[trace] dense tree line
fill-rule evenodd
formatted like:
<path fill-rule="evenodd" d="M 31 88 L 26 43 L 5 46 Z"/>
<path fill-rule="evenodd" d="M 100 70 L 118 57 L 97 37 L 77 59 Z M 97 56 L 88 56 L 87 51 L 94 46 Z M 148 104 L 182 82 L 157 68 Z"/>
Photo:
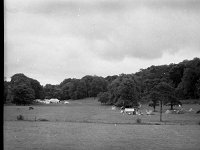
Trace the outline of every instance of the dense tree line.
<path fill-rule="evenodd" d="M 111 82 L 108 86 L 108 91 L 98 94 L 99 101 L 106 104 L 110 104 L 120 106 L 137 106 L 139 102 L 151 103 L 151 106 L 155 108 L 161 101 L 165 104 L 169 104 L 172 110 L 174 105 L 179 104 L 179 100 L 184 99 L 200 99 L 200 58 L 195 58 L 192 60 L 185 60 L 177 64 L 173 64 L 157 66 L 151 66 L 145 69 L 142 69 L 134 74 L 124 75 L 125 74 L 120 75 Z"/>
<path fill-rule="evenodd" d="M 21 105 L 30 104 L 32 103 L 34 99 L 43 99 L 58 98 L 59 100 L 63 100 L 74 99 L 72 100 L 80 99 L 88 97 L 97 97 L 98 93 L 107 91 L 108 81 L 106 80 L 102 77 L 94 76 L 90 76 L 88 75 L 80 79 L 72 79 L 70 78 L 66 79 L 58 85 L 56 85 L 46 84 L 45 86 L 41 86 L 39 82 L 36 80 L 28 77 L 23 74 L 19 73 L 12 76 L 10 82 L 6 81 L 4 81 L 4 102 L 11 103 L 19 104 Z"/>
<path fill-rule="evenodd" d="M 65 100 L 72 99 L 74 100 L 89 97 L 98 97 L 101 103 L 127 107 L 138 106 L 139 102 L 151 102 L 154 109 L 159 103 L 162 98 L 164 103 L 170 103 L 172 109 L 173 109 L 173 105 L 181 99 L 196 99 L 200 98 L 200 58 L 195 58 L 192 60 L 185 60 L 177 64 L 173 64 L 157 66 L 151 66 L 145 69 L 141 69 L 137 72 L 133 74 L 123 74 L 104 77 L 87 75 L 80 79 L 70 78 L 64 79 L 60 84 L 56 85 L 47 84 L 43 86 L 36 80 L 28 77 L 23 74 L 16 74 L 12 76 L 10 82 L 4 80 L 4 102 L 11 102 L 17 104 L 28 104 L 32 103 L 34 99 L 57 98 L 61 100 Z"/>

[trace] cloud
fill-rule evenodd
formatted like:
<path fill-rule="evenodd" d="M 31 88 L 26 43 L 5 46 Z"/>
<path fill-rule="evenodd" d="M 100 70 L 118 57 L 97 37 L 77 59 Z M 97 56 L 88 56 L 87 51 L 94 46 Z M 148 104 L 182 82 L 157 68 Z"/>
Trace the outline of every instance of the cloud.
<path fill-rule="evenodd" d="M 179 58 L 187 57 L 187 53 L 199 55 L 200 47 L 200 1 L 190 0 L 129 0 L 121 1 L 113 0 L 109 1 L 103 0 L 55 0 L 36 0 L 32 1 L 20 0 L 16 1 L 6 0 L 5 5 L 5 60 L 6 72 L 10 75 L 19 72 L 27 72 L 32 76 L 40 76 L 44 81 L 46 75 L 51 82 L 55 77 L 61 81 L 67 75 L 70 77 L 80 77 L 87 74 L 98 74 L 102 75 L 109 74 L 115 74 L 115 72 L 126 72 L 130 71 L 135 72 L 131 69 L 131 65 L 136 61 L 138 66 L 133 66 L 136 70 L 150 63 L 163 62 L 164 58 L 174 57 L 178 60 L 177 55 L 183 55 Z"/>
<path fill-rule="evenodd" d="M 157 0 L 122 0 L 124 1 L 117 0 L 108 0 L 110 1 L 104 0 L 28 0 L 30 1 L 22 0 L 15 1 L 11 0 L 6 0 L 5 2 L 7 10 L 14 11 L 16 12 L 19 11 L 34 13 L 66 13 L 64 14 L 80 11 L 80 10 L 86 13 L 91 13 L 102 12 L 106 13 L 123 11 L 129 9 L 131 10 L 136 8 L 145 6 L 146 7 L 160 9 L 179 9 L 190 10 L 194 11 L 195 10 L 199 11 L 200 2 L 196 0 L 161 0 L 163 1 Z"/>

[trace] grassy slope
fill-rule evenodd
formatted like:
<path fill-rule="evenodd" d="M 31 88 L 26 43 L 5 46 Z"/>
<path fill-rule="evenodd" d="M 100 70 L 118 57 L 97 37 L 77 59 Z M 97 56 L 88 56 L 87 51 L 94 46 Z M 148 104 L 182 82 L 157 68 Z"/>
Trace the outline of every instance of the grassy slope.
<path fill-rule="evenodd" d="M 154 113 L 155 115 L 148 116 L 146 115 L 139 116 L 133 115 L 124 115 L 120 113 L 120 110 L 112 110 L 110 106 L 105 106 L 98 103 L 97 100 L 89 99 L 85 99 L 83 100 L 71 101 L 70 104 L 44 105 L 37 105 L 33 106 L 35 110 L 28 110 L 29 106 L 4 106 L 4 120 L 8 120 L 12 121 L 17 119 L 17 115 L 23 115 L 26 120 L 33 120 L 41 118 L 47 119 L 50 121 L 80 122 L 84 122 L 105 123 L 135 123 L 136 118 L 140 117 L 144 123 L 159 122 L 159 112 Z M 183 105 L 185 110 L 190 110 L 188 109 L 193 108 L 193 112 L 182 114 L 168 114 L 163 113 L 163 120 L 167 123 L 191 124 L 197 124 L 200 120 L 199 114 L 195 114 L 196 110 L 200 110 L 200 105 L 191 104 Z M 146 109 L 153 109 L 145 105 L 141 109 L 142 114 L 146 114 Z M 166 110 L 170 107 L 164 107 L 164 113 Z M 159 108 L 156 109 L 159 110 Z"/>

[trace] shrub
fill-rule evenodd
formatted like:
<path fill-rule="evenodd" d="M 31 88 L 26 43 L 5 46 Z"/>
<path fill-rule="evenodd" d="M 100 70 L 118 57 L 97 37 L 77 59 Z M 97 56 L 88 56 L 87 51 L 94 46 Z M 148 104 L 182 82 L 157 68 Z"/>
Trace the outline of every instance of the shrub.
<path fill-rule="evenodd" d="M 38 121 L 50 121 L 48 120 L 43 118 L 39 118 Z"/>
<path fill-rule="evenodd" d="M 22 115 L 18 115 L 17 118 L 17 120 L 24 120 L 24 116 Z"/>
<path fill-rule="evenodd" d="M 140 124 L 142 121 L 140 118 L 137 118 L 136 121 L 136 123 Z"/>

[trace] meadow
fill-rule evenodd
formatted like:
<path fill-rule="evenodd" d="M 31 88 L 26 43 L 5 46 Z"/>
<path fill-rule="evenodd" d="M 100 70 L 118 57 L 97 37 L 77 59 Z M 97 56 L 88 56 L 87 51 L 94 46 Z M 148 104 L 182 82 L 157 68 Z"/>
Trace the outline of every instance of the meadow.
<path fill-rule="evenodd" d="M 169 107 L 164 106 L 163 115 L 163 122 L 159 122 L 159 112 L 155 112 L 154 115 L 146 115 L 145 111 L 153 108 L 143 105 L 142 104 L 141 111 L 144 115 L 134 115 L 122 114 L 119 109 L 113 110 L 111 106 L 105 105 L 101 105 L 97 100 L 93 99 L 87 99 L 72 101 L 68 104 L 33 105 L 32 104 L 33 110 L 29 110 L 29 106 L 4 106 L 4 149 L 64 149 L 83 149 L 87 150 L 100 149 L 110 149 L 108 150 L 117 149 L 148 149 L 161 150 L 174 149 L 197 150 L 200 146 L 200 114 L 196 114 L 196 110 L 200 110 L 200 105 L 194 104 L 188 104 L 182 106 L 186 110 L 193 109 L 193 111 L 182 114 L 166 114 L 164 113 Z M 20 121 L 16 119 L 18 115 L 24 115 L 24 120 Z M 137 118 L 141 119 L 140 125 L 136 122 Z M 40 121 L 45 119 L 47 121 Z"/>

